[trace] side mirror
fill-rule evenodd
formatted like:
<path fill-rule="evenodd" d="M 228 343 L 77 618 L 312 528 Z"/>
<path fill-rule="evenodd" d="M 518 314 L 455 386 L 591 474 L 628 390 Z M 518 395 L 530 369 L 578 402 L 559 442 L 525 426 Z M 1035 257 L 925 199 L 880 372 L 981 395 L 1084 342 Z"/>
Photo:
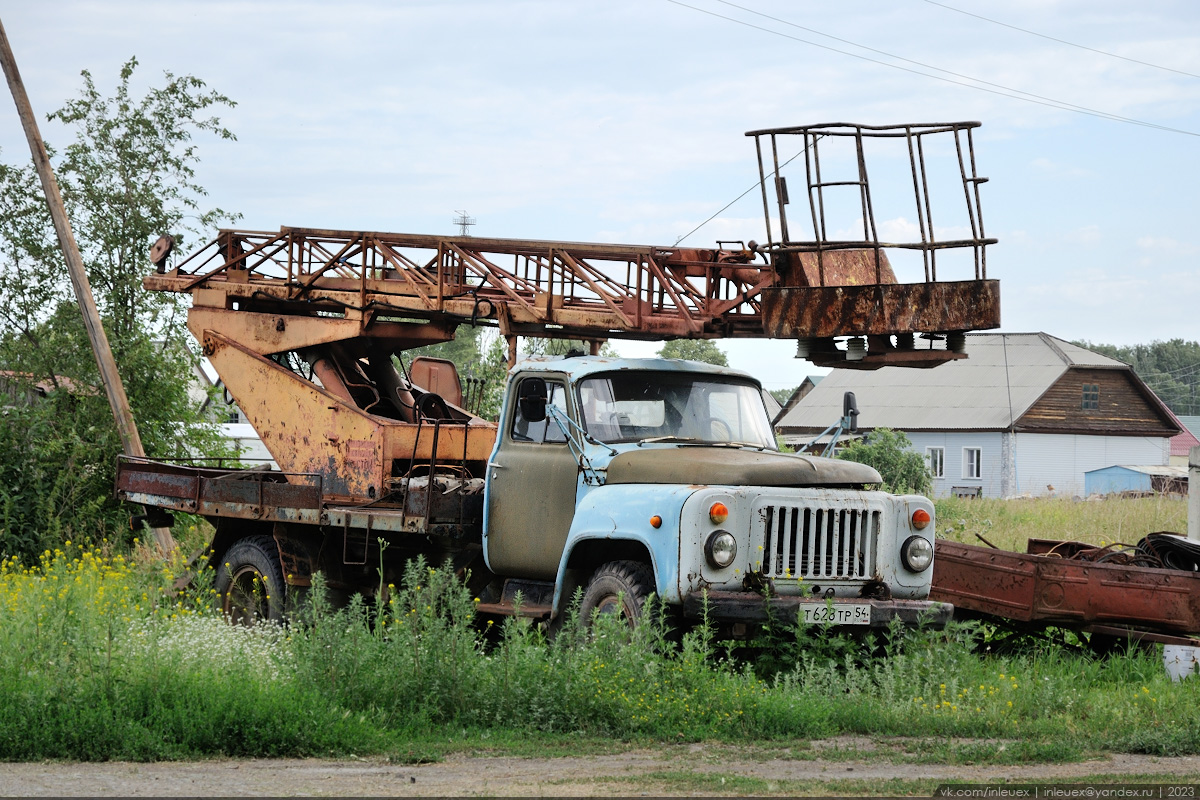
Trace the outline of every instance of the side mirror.
<path fill-rule="evenodd" d="M 547 384 L 544 379 L 536 377 L 522 379 L 518 389 L 518 406 L 523 417 L 530 422 L 540 422 L 546 419 L 546 408 L 548 400 Z"/>
<path fill-rule="evenodd" d="M 854 393 L 848 391 L 844 393 L 843 404 L 843 418 L 848 420 L 847 430 L 855 433 L 858 429 L 857 419 L 860 413 L 856 405 L 856 399 Z"/>

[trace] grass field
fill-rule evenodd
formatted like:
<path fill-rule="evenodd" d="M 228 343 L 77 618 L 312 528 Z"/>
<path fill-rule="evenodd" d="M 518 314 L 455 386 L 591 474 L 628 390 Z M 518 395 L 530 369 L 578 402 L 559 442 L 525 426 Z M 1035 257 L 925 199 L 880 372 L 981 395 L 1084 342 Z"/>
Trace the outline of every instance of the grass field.
<path fill-rule="evenodd" d="M 745 646 L 714 642 L 703 627 L 686 635 L 681 647 L 667 643 L 662 627 L 648 623 L 631 633 L 603 619 L 591 636 L 572 623 L 550 643 L 529 625 L 477 626 L 473 598 L 445 571 L 416 564 L 383 605 L 332 610 L 317 596 L 297 625 L 234 628 L 215 613 L 210 589 L 179 596 L 170 588 L 174 570 L 123 555 L 68 547 L 29 567 L 7 561 L 0 568 L 0 759 L 158 760 L 214 756 L 384 755 L 412 763 L 462 749 L 506 752 L 603 749 L 617 742 L 644 744 L 693 741 L 793 743 L 841 735 L 909 737 L 908 757 L 947 763 L 1015 763 L 1070 760 L 1109 751 L 1170 755 L 1200 753 L 1200 680 L 1169 683 L 1158 652 L 1138 652 L 1103 660 L 1042 642 L 1009 654 L 987 653 L 980 628 L 896 632 L 888 640 L 860 641 L 781 624 Z M 1099 503 L 1044 501 L 939 503 L 939 519 L 954 538 L 970 541 L 977 530 L 999 545 L 1023 550 L 1025 536 L 1135 541 L 1143 532 L 1181 527 L 1181 502 L 1137 500 Z"/>
<path fill-rule="evenodd" d="M 1132 499 L 1111 498 L 1079 501 L 1051 498 L 1002 500 L 994 499 L 941 499 L 936 502 L 938 534 L 943 537 L 968 544 L 981 545 L 978 534 L 1002 549 L 1024 552 L 1027 539 L 1034 538 L 1081 541 L 1096 545 L 1118 543 L 1134 544 L 1149 532 L 1166 531 L 1187 534 L 1187 501 L 1181 498 L 1153 497 Z"/>

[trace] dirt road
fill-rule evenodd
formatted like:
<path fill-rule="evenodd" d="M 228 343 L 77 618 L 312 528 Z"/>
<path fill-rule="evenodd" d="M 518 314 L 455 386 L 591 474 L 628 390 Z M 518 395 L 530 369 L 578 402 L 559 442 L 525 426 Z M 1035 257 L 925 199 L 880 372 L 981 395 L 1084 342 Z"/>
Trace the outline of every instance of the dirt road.
<path fill-rule="evenodd" d="M 399 765 L 380 760 L 233 760 L 144 764 L 122 763 L 81 764 L 69 763 L 0 764 L 0 794 L 11 796 L 273 796 L 296 795 L 403 796 L 468 796 L 744 794 L 930 793 L 935 785 L 946 781 L 1038 783 L 1094 781 L 1099 782 L 1144 782 L 1155 777 L 1177 783 L 1200 783 L 1200 757 L 1165 758 L 1122 755 L 1075 763 L 1027 765 L 959 765 L 925 764 L 909 759 L 899 761 L 867 741 L 844 741 L 796 754 L 709 745 L 680 746 L 607 755 L 542 758 L 451 756 L 435 764 Z"/>

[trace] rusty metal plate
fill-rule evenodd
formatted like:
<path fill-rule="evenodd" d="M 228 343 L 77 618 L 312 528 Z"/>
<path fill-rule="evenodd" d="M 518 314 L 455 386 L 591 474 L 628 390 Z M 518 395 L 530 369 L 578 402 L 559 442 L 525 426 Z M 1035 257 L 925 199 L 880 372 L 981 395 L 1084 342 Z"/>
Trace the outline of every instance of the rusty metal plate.
<path fill-rule="evenodd" d="M 1019 621 L 1080 628 L 1097 623 L 1117 624 L 1138 629 L 1183 633 L 1200 633 L 1200 575 L 1184 571 L 1117 565 L 1009 552 L 938 540 L 930 598 L 952 603 L 959 608 Z"/>
<path fill-rule="evenodd" d="M 1000 326 L 1000 305 L 999 282 L 994 280 L 945 282 L 864 286 L 768 288 L 762 290 L 763 329 L 767 336 L 775 338 L 818 337 L 980 330 L 996 328 Z"/>
<path fill-rule="evenodd" d="M 222 503 L 240 503 L 254 505 L 259 504 L 261 496 L 261 483 L 249 481 L 231 480 L 205 480 L 202 484 L 200 501 Z"/>
<path fill-rule="evenodd" d="M 197 475 L 177 474 L 168 474 L 149 468 L 143 469 L 122 462 L 119 468 L 117 479 L 117 489 L 121 491 L 160 495 L 178 498 L 195 498 L 199 479 Z"/>
<path fill-rule="evenodd" d="M 891 350 L 878 353 L 869 353 L 863 358 L 857 361 L 847 360 L 843 352 L 839 351 L 811 353 L 808 357 L 809 361 L 817 366 L 845 369 L 873 370 L 888 366 L 901 366 L 909 368 L 932 368 L 949 361 L 965 359 L 968 355 L 945 350 L 915 349 L 913 350 Z"/>
<path fill-rule="evenodd" d="M 818 287 L 857 286 L 877 284 L 896 284 L 897 280 L 885 250 L 879 250 L 879 272 L 877 281 L 875 250 L 849 249 L 818 252 L 797 252 L 780 259 L 781 264 L 778 269 L 783 286 Z"/>
<path fill-rule="evenodd" d="M 264 506 L 275 506 L 293 508 L 315 509 L 321 507 L 321 493 L 319 487 L 274 483 L 267 483 L 263 485 L 262 501 Z"/>

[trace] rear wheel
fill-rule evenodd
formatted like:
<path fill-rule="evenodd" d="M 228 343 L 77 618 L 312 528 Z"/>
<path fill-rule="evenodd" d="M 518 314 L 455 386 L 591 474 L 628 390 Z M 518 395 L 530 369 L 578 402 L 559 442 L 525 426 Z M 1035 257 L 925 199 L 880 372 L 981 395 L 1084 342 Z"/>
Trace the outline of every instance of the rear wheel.
<path fill-rule="evenodd" d="M 646 599 L 655 591 L 654 576 L 648 564 L 634 561 L 614 561 L 603 565 L 597 569 L 584 592 L 580 608 L 580 617 L 584 624 L 589 624 L 594 614 L 619 614 L 633 626 L 640 619 Z"/>
<path fill-rule="evenodd" d="M 220 599 L 222 611 L 228 620 L 235 624 L 252 625 L 261 620 L 282 621 L 286 589 L 277 545 L 273 537 L 260 535 L 240 539 L 228 550 L 218 570 L 214 586 Z"/>

